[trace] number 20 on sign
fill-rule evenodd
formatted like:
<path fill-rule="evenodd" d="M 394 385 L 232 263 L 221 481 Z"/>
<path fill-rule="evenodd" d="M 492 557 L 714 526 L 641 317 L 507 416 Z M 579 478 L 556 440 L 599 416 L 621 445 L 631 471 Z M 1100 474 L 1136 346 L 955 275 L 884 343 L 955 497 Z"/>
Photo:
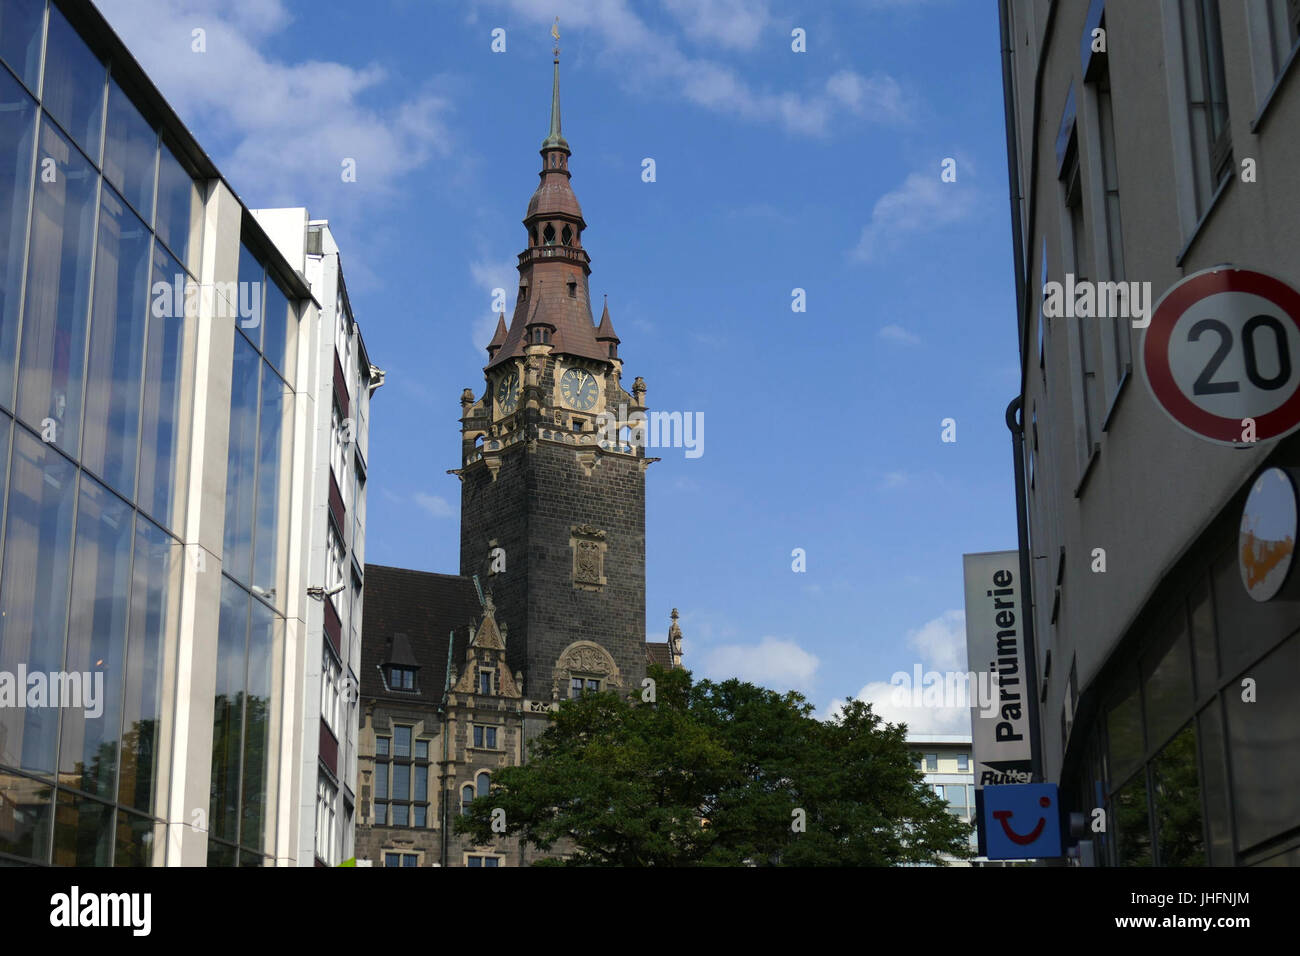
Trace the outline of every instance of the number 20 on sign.
<path fill-rule="evenodd" d="M 1246 269 L 1219 267 L 1190 275 L 1168 290 L 1157 305 L 1144 336 L 1141 352 L 1147 383 L 1158 404 L 1179 426 L 1208 441 L 1239 446 L 1246 440 L 1243 420 L 1252 420 L 1256 442 L 1279 438 L 1300 428 L 1300 292 L 1279 278 Z"/>

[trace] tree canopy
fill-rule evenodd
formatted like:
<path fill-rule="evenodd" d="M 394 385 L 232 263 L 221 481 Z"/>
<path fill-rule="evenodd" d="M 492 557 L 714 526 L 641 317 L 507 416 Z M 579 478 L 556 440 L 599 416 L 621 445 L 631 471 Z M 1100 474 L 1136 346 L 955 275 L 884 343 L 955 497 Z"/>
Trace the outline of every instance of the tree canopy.
<path fill-rule="evenodd" d="M 815 719 L 812 705 L 796 692 L 782 694 L 741 681 L 694 681 L 688 671 L 651 667 L 653 701 L 604 691 L 560 703 L 551 725 L 533 741 L 528 763 L 495 771 L 491 793 L 474 801 L 455 828 L 485 846 L 508 834 L 542 849 L 569 853 L 568 865 L 637 866 L 739 865 L 827 865 L 882 866 L 969 857 L 968 829 L 923 782 L 905 742 L 905 726 L 884 723 L 865 702 L 853 700 L 828 722 Z"/>

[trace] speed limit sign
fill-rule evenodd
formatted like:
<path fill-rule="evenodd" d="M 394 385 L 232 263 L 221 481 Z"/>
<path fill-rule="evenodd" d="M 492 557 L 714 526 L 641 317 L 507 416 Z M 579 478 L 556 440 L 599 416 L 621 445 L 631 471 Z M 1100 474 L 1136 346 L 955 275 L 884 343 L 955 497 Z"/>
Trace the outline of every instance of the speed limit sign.
<path fill-rule="evenodd" d="M 1192 274 L 1168 290 L 1157 305 L 1143 339 L 1142 353 L 1147 382 L 1158 404 L 1182 427 L 1209 441 L 1235 445 L 1278 438 L 1300 428 L 1300 292 L 1275 277 L 1249 270 L 1221 267 Z"/>

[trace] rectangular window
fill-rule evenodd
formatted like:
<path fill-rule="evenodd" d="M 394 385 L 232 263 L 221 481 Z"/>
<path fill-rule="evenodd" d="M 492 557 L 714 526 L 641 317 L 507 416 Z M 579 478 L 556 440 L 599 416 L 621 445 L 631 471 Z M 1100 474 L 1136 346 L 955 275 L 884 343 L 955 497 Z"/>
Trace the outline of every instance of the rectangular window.
<path fill-rule="evenodd" d="M 1096 320 L 1063 319 L 1068 325 L 1068 336 L 1074 373 L 1071 389 L 1075 413 L 1075 436 L 1079 478 L 1087 468 L 1097 447 L 1097 437 L 1100 431 L 1100 414 Z M 1094 274 L 1086 241 L 1085 206 L 1079 157 L 1077 130 L 1071 129 L 1063 163 L 1061 177 L 1065 214 L 1063 245 L 1065 253 L 1066 272 L 1074 274 L 1076 284 L 1092 281 Z"/>
<path fill-rule="evenodd" d="M 395 726 L 393 740 L 393 757 L 398 758 L 409 757 L 411 752 L 412 732 L 412 728 L 408 726 Z"/>
<path fill-rule="evenodd" d="M 960 754 L 957 756 L 958 772 L 969 772 L 969 755 L 965 754 Z"/>
<path fill-rule="evenodd" d="M 1267 22 L 1270 45 L 1270 77 L 1275 78 L 1280 76 L 1300 38 L 1300 3 L 1295 0 L 1262 0 Z"/>
<path fill-rule="evenodd" d="M 376 754 L 379 756 L 389 756 L 389 748 L 390 738 L 386 737 L 376 737 Z"/>
<path fill-rule="evenodd" d="M 32 188 L 32 155 L 36 108 L 35 102 L 8 74 L 0 69 L 0 404 L 12 408 L 14 371 L 25 242 L 27 235 L 28 206 Z M 15 38 L 8 34 L 11 15 L 6 7 L 5 20 L 0 31 L 0 56 L 4 53 L 8 41 Z M 39 54 L 39 32 L 35 45 Z"/>
<path fill-rule="evenodd" d="M 484 695 L 491 695 L 493 692 L 493 672 L 490 670 L 481 670 L 479 672 L 479 694 Z"/>
<path fill-rule="evenodd" d="M 164 142 L 160 147 L 155 226 L 156 234 L 178 260 L 193 272 L 199 260 L 203 206 L 198 186 L 168 144 Z"/>
<path fill-rule="evenodd" d="M 1198 220 L 1204 216 L 1218 187 L 1231 172 L 1233 163 L 1226 89 L 1223 44 L 1220 29 L 1218 0 L 1183 0 L 1181 17 L 1184 69 L 1192 149 L 1192 166 L 1196 215 Z"/>
<path fill-rule="evenodd" d="M 929 772 L 938 772 L 938 754 L 926 754 L 925 757 L 926 770 Z"/>
<path fill-rule="evenodd" d="M 428 750 L 429 742 L 426 740 L 418 740 L 415 745 L 416 749 L 415 756 L 417 760 L 428 760 Z"/>
<path fill-rule="evenodd" d="M 115 80 L 110 80 L 103 171 L 106 178 L 125 199 L 139 216 L 146 221 L 152 217 L 158 145 L 158 135 L 143 117 Z"/>
<path fill-rule="evenodd" d="M 34 92 L 38 87 L 38 83 L 45 5 L 44 0 L 4 0 L 0 5 L 0 56 L 23 82 Z"/>
<path fill-rule="evenodd" d="M 46 43 L 46 58 L 42 96 L 43 106 L 93 161 L 99 162 L 103 104 L 107 77 L 107 69 L 55 5 L 51 5 Z"/>

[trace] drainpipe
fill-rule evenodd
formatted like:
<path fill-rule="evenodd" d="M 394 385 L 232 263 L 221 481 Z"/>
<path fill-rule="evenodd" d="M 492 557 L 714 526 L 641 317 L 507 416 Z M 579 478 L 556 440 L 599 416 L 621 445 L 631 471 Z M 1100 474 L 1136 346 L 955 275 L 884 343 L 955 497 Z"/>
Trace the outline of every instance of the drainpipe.
<path fill-rule="evenodd" d="M 440 776 L 441 803 L 441 838 L 440 861 L 443 868 L 448 866 L 448 806 L 446 782 L 448 762 L 448 743 L 449 731 L 446 706 L 450 683 L 450 677 L 453 658 L 454 630 L 449 633 L 449 646 L 445 674 L 443 698 L 439 708 L 439 715 L 441 719 L 442 755 L 442 772 Z"/>
<path fill-rule="evenodd" d="M 1031 731 L 1031 772 L 1035 782 L 1043 780 L 1039 707 L 1038 673 L 1031 570 L 1027 523 L 1024 464 L 1024 442 L 1022 397 L 1017 396 L 1006 409 L 1006 423 L 1012 434 L 1017 532 L 1021 588 L 1021 622 L 1024 635 L 1026 688 L 1028 695 L 1028 713 Z"/>

